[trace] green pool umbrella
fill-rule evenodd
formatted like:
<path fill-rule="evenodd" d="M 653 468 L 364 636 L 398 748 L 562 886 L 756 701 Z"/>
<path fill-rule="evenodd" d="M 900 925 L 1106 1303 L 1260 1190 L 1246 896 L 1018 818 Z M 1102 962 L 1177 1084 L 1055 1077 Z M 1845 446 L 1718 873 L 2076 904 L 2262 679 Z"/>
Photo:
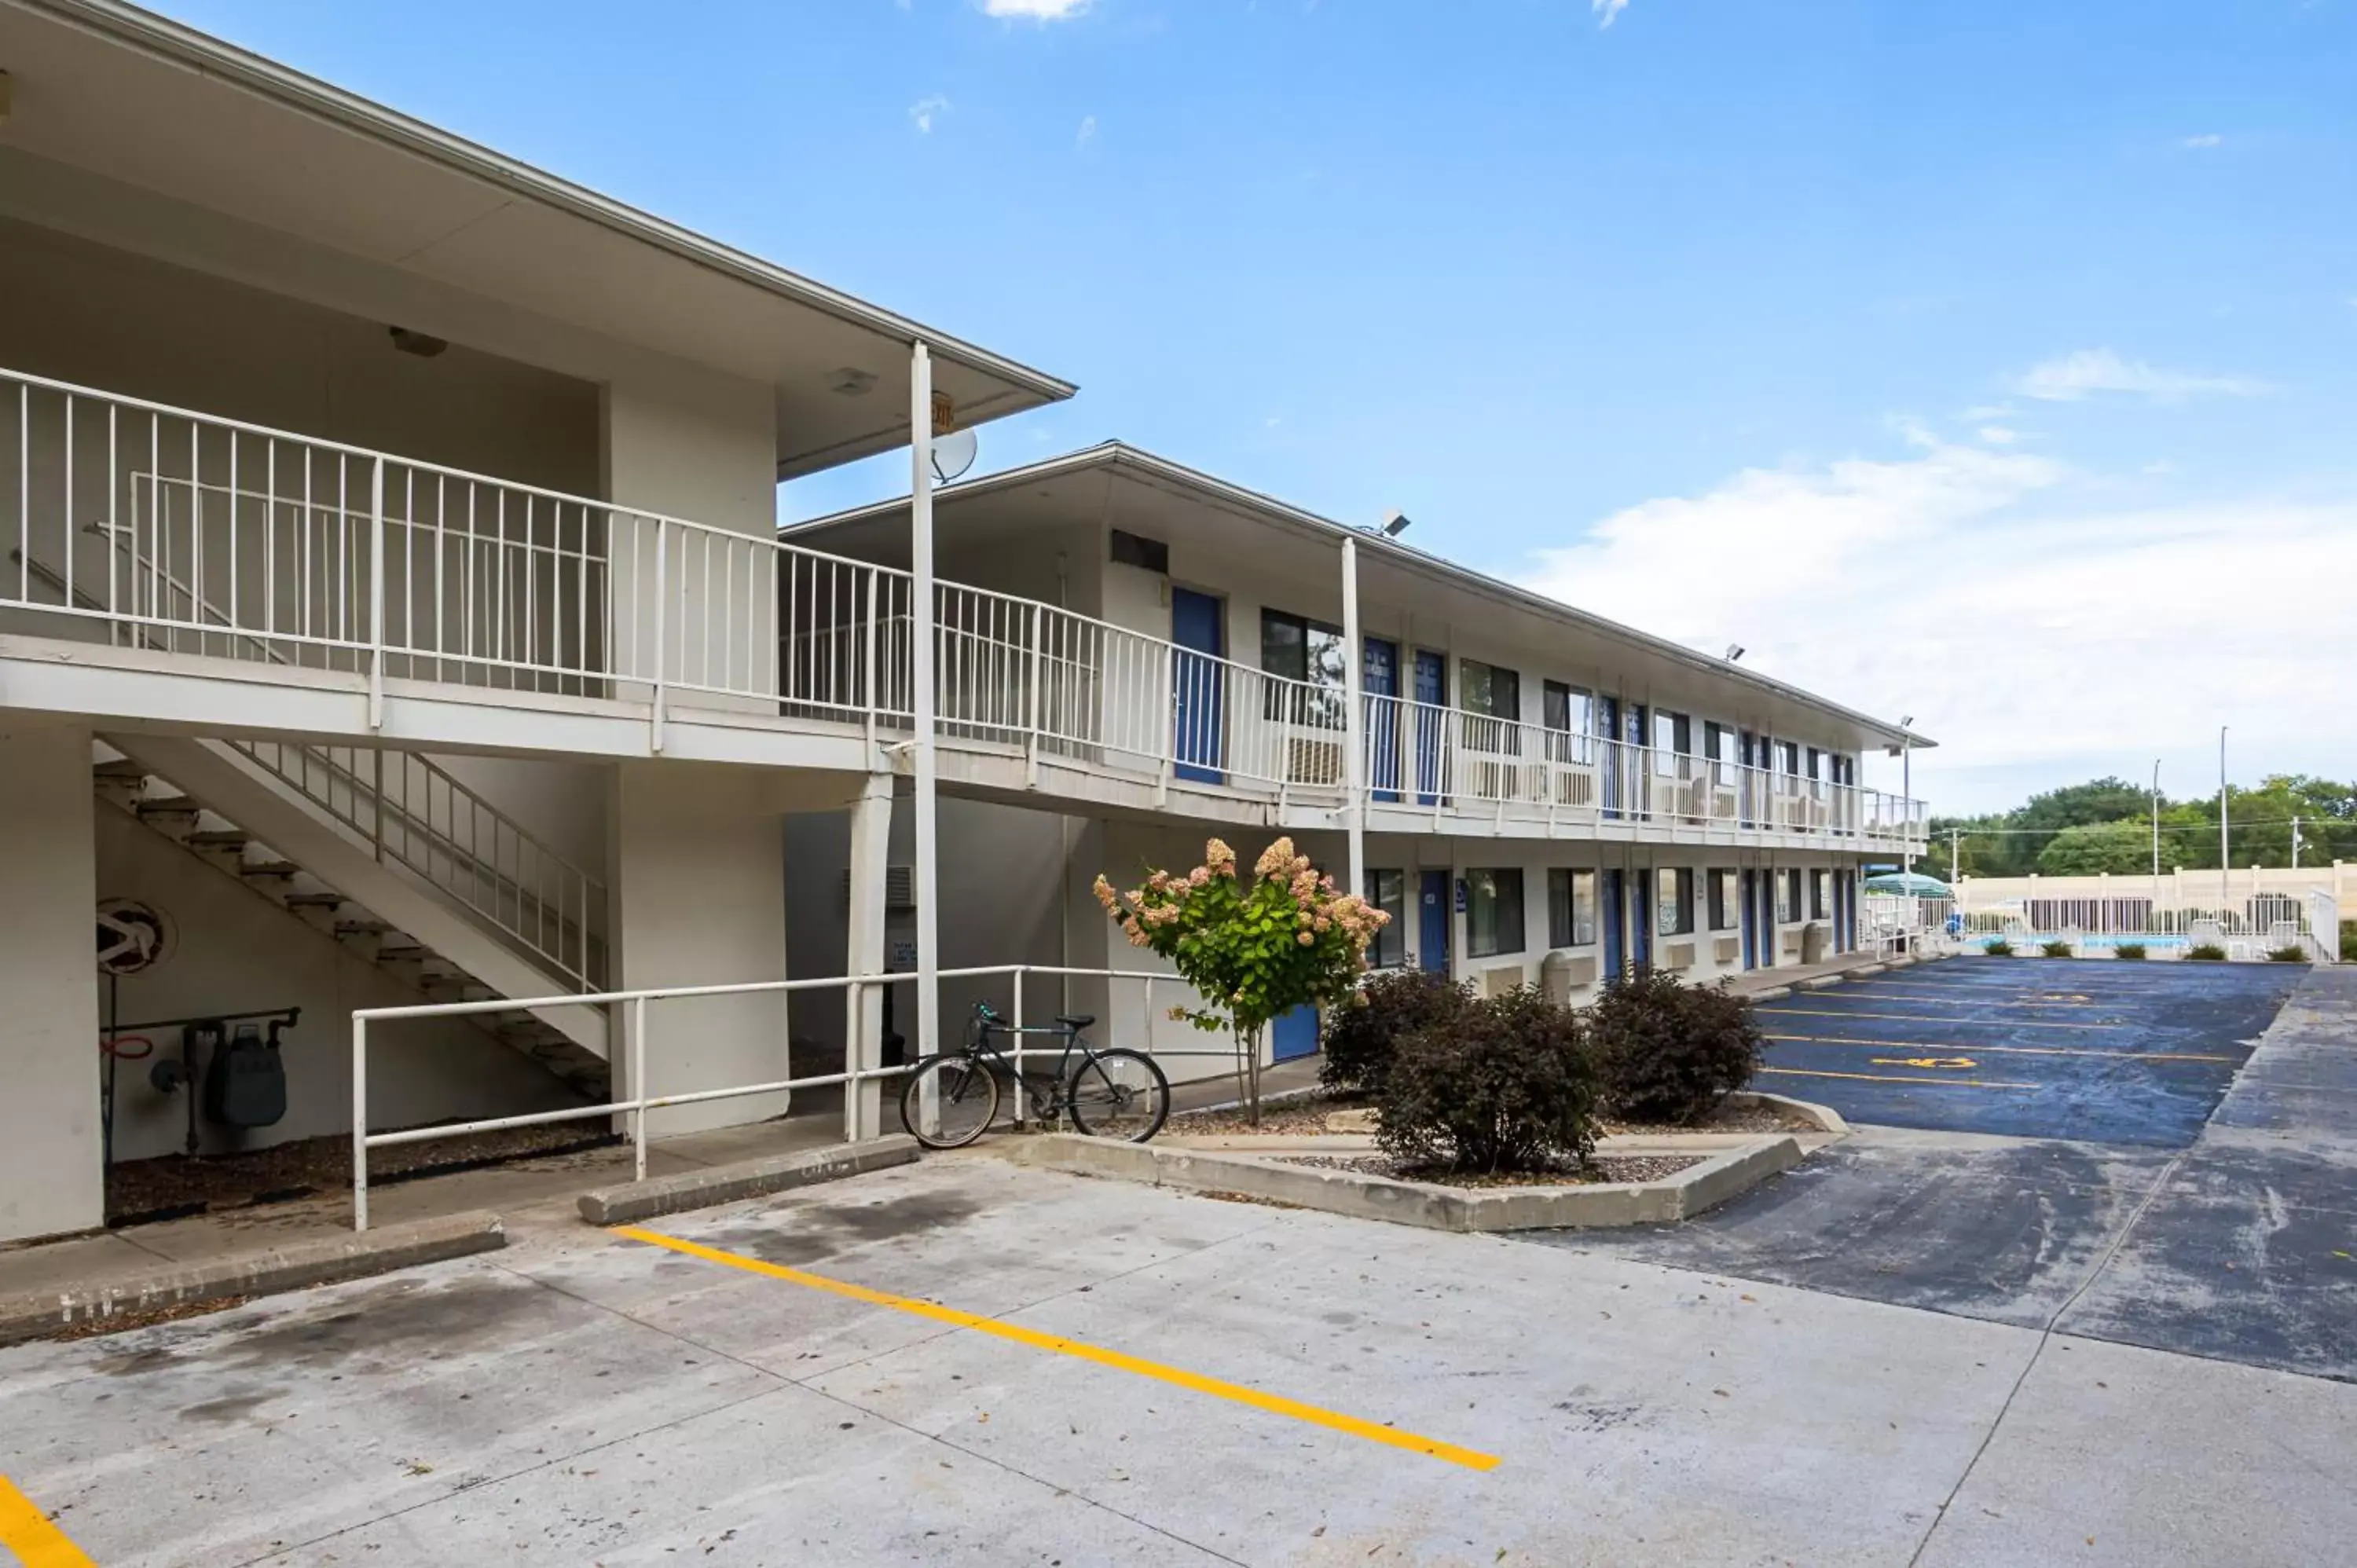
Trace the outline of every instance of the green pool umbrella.
<path fill-rule="evenodd" d="M 1863 889 L 1871 893 L 1899 894 L 1921 897 L 1947 897 L 1952 896 L 1952 888 L 1946 884 L 1924 874 L 1891 872 L 1868 876 L 1862 883 Z"/>

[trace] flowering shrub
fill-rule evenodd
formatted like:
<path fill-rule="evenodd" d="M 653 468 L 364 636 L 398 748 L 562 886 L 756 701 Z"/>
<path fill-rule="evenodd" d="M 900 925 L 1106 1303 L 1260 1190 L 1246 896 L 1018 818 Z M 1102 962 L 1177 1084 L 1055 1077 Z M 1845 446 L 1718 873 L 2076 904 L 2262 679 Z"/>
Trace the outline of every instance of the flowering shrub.
<path fill-rule="evenodd" d="M 1180 875 L 1155 869 L 1140 886 L 1121 893 L 1102 875 L 1094 881 L 1095 897 L 1132 945 L 1165 957 L 1203 999 L 1200 1007 L 1173 1007 L 1170 1015 L 1208 1032 L 1227 1032 L 1237 1044 L 1243 1097 L 1257 1122 L 1261 1035 L 1273 1019 L 1302 1004 L 1333 1007 L 1353 1003 L 1367 945 L 1390 918 L 1355 896 L 1338 892 L 1331 877 L 1319 875 L 1288 838 L 1280 837 L 1260 855 L 1248 880 L 1239 875 L 1234 851 L 1218 838 L 1207 842 L 1203 863 Z"/>

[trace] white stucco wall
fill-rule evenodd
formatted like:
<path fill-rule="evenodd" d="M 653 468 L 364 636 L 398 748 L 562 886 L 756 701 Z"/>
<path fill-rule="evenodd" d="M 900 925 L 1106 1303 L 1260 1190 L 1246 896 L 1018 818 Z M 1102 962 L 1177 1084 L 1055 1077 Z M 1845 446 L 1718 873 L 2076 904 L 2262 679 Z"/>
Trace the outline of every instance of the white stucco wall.
<path fill-rule="evenodd" d="M 0 867 L 5 867 L 6 895 L 0 910 L 0 1242 L 89 1228 L 101 1223 L 102 1208 L 97 1002 L 91 918 L 96 896 L 89 734 L 80 729 L 0 728 Z"/>

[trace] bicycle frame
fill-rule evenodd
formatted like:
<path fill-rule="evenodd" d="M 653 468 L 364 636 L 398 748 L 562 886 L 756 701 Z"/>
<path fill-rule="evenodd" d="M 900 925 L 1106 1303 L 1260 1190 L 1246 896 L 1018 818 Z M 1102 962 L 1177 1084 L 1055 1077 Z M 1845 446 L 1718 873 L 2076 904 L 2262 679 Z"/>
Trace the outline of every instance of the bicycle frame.
<path fill-rule="evenodd" d="M 974 1027 L 960 1054 L 977 1060 L 993 1060 L 1006 1068 L 1019 1094 L 1026 1096 L 1032 1118 L 1043 1121 L 1060 1116 L 1063 1109 L 1063 1087 L 1070 1082 L 1075 1051 L 1085 1064 L 1098 1056 L 1078 1029 L 1060 1026 L 1017 1026 L 1001 1021 L 996 1015 L 977 1013 Z M 991 1038 L 998 1035 L 1009 1036 L 1030 1035 L 1055 1036 L 1063 1039 L 1063 1048 L 1058 1057 L 1054 1090 L 1041 1090 L 1024 1078 L 1018 1062 Z"/>

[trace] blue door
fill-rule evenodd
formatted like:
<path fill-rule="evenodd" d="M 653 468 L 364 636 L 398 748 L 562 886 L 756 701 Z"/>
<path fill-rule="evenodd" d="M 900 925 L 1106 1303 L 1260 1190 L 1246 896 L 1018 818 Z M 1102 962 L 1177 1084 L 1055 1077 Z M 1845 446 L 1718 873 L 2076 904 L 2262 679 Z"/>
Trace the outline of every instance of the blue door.
<path fill-rule="evenodd" d="M 1631 916 L 1635 968 L 1644 969 L 1652 966 L 1654 912 L 1653 898 L 1654 873 L 1649 869 L 1635 872 L 1632 878 Z"/>
<path fill-rule="evenodd" d="M 1602 938 L 1605 983 L 1614 983 L 1622 976 L 1626 964 L 1625 934 L 1625 875 L 1620 870 L 1606 870 L 1602 872 L 1598 911 L 1603 924 Z"/>
<path fill-rule="evenodd" d="M 1756 916 L 1757 872 L 1746 868 L 1740 875 L 1740 895 L 1738 918 L 1741 932 L 1742 961 L 1744 969 L 1749 972 L 1759 967 L 1759 929 Z"/>
<path fill-rule="evenodd" d="M 1401 800 L 1399 734 L 1399 650 L 1396 643 L 1369 637 L 1364 645 L 1362 687 L 1367 699 L 1368 782 L 1376 802 L 1395 803 Z"/>
<path fill-rule="evenodd" d="M 1437 805 L 1442 785 L 1442 766 L 1446 715 L 1440 711 L 1448 702 L 1447 665 L 1444 655 L 1418 649 L 1415 655 L 1415 746 L 1419 805 Z"/>
<path fill-rule="evenodd" d="M 1426 869 L 1420 873 L 1419 910 L 1419 967 L 1426 972 L 1448 973 L 1449 967 L 1449 940 L 1451 922 L 1449 871 Z"/>
<path fill-rule="evenodd" d="M 1771 869 L 1759 874 L 1754 923 L 1757 930 L 1756 950 L 1758 967 L 1763 969 L 1774 967 L 1776 962 L 1775 879 L 1779 873 Z"/>
<path fill-rule="evenodd" d="M 1224 682 L 1222 665 L 1218 662 L 1224 651 L 1222 600 L 1184 588 L 1172 588 L 1172 639 L 1180 650 L 1173 658 L 1175 722 L 1173 770 L 1178 778 L 1216 783 L 1222 782 Z"/>
<path fill-rule="evenodd" d="M 1625 705 L 1624 757 L 1628 757 L 1631 798 L 1628 802 L 1631 815 L 1641 819 L 1649 815 L 1652 762 L 1644 748 L 1647 743 L 1648 711 L 1644 704 L 1631 703 Z"/>
<path fill-rule="evenodd" d="M 1315 1054 L 1319 1048 L 1318 1011 L 1313 1005 L 1303 1004 L 1279 1015 L 1272 1024 L 1272 1053 L 1274 1061 L 1280 1063 Z"/>
<path fill-rule="evenodd" d="M 1603 816 L 1617 819 L 1621 799 L 1620 780 L 1625 770 L 1620 764 L 1620 748 L 1616 745 L 1606 745 L 1600 748 L 1599 765 L 1602 769 L 1602 798 Z M 1599 695 L 1597 700 L 1596 720 L 1598 734 L 1607 741 L 1617 741 L 1620 721 L 1620 703 L 1616 697 Z"/>

